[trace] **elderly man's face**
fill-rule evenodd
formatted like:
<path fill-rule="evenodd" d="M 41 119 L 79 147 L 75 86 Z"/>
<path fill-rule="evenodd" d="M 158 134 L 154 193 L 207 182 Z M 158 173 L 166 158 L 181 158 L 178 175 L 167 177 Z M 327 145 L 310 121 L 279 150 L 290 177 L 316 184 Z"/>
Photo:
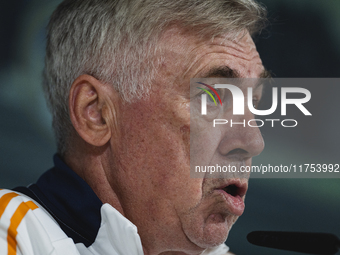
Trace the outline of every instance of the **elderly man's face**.
<path fill-rule="evenodd" d="M 204 249 L 224 242 L 232 225 L 243 212 L 244 208 L 243 200 L 247 188 L 248 178 L 240 179 L 236 176 L 231 179 L 206 179 L 190 178 L 190 131 L 200 135 L 206 165 L 213 165 L 217 163 L 251 165 L 251 158 L 263 150 L 263 141 L 258 128 L 231 128 L 226 125 L 214 135 L 215 144 L 205 144 L 211 137 L 210 132 L 202 132 L 198 128 L 190 129 L 190 78 L 201 77 L 214 69 L 222 69 L 226 67 L 236 72 L 242 77 L 259 77 L 264 70 L 261 61 L 249 34 L 240 36 L 234 41 L 217 38 L 212 41 L 199 41 L 196 37 L 180 34 L 176 28 L 165 33 L 160 43 L 164 52 L 164 60 L 153 85 L 149 99 L 121 106 L 119 117 L 120 137 L 115 141 L 114 164 L 118 166 L 118 171 L 113 171 L 110 182 L 112 186 L 119 187 L 117 191 L 125 216 L 137 226 L 143 245 L 148 252 L 157 252 L 164 248 L 168 250 L 179 250 L 189 253 L 197 253 Z M 229 195 L 222 189 L 230 183 L 237 187 L 233 195 Z"/>

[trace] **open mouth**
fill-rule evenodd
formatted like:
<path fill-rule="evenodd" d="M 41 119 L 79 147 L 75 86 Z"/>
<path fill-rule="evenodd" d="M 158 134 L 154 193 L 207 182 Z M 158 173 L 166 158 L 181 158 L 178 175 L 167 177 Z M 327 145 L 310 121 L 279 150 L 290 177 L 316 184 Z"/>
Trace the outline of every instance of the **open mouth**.
<path fill-rule="evenodd" d="M 246 184 L 237 183 L 233 183 L 231 184 L 230 184 L 220 188 L 218 189 L 221 189 L 227 193 L 228 194 L 234 197 L 238 197 L 236 196 L 243 197 L 246 193 L 247 189 Z"/>
<path fill-rule="evenodd" d="M 239 195 L 240 193 L 239 189 L 236 185 L 232 184 L 233 185 L 229 185 L 222 189 L 224 190 L 224 191 L 234 197 Z"/>
<path fill-rule="evenodd" d="M 234 214 L 238 216 L 242 215 L 243 212 L 245 207 L 244 202 L 244 197 L 247 191 L 247 183 L 242 182 L 238 179 L 234 179 L 236 180 L 230 180 L 222 186 L 221 187 L 215 190 L 218 192 L 224 197 L 229 211 Z"/>

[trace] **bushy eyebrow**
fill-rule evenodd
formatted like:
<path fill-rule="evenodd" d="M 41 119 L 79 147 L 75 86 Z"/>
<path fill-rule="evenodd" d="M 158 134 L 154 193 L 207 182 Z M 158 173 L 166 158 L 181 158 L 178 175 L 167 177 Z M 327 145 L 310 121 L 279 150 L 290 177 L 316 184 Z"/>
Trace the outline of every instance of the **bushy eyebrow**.
<path fill-rule="evenodd" d="M 205 74 L 203 74 L 201 78 L 241 78 L 239 72 L 230 68 L 227 66 L 223 66 L 221 67 L 217 67 L 213 68 L 210 70 Z M 271 74 L 268 70 L 264 69 L 260 75 L 259 79 L 260 78 L 271 78 Z"/>
<path fill-rule="evenodd" d="M 216 67 L 211 69 L 205 74 L 203 74 L 201 78 L 241 78 L 239 72 L 230 68 L 227 66 L 223 66 L 219 67 Z M 271 72 L 265 69 L 264 69 L 260 75 L 258 82 L 255 84 L 254 89 L 256 89 L 263 84 L 261 80 L 262 79 L 267 79 L 272 77 Z M 264 88 L 263 86 L 263 88 L 262 91 Z"/>
<path fill-rule="evenodd" d="M 240 78 L 238 71 L 232 69 L 227 66 L 222 66 L 224 67 L 218 67 L 212 68 L 208 73 L 201 75 L 204 76 L 200 78 Z"/>

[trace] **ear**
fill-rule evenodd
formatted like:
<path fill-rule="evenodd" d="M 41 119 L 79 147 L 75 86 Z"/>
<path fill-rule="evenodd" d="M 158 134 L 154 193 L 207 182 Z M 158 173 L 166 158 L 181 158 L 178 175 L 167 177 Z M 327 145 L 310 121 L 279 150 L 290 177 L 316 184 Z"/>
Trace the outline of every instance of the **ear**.
<path fill-rule="evenodd" d="M 72 123 L 79 136 L 88 143 L 97 147 L 105 145 L 110 140 L 113 128 L 109 123 L 116 123 L 116 120 L 111 120 L 117 116 L 111 113 L 116 111 L 109 108 L 113 108 L 115 104 L 112 103 L 113 97 L 109 97 L 115 92 L 112 86 L 101 82 L 89 75 L 81 75 L 72 84 L 69 97 L 69 110 Z"/>

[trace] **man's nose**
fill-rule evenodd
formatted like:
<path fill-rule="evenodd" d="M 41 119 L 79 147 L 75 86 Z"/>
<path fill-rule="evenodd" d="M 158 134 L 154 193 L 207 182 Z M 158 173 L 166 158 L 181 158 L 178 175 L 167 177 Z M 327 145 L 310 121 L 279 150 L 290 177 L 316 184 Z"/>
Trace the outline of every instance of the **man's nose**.
<path fill-rule="evenodd" d="M 219 153 L 223 155 L 228 157 L 233 158 L 240 160 L 246 160 L 252 157 L 259 155 L 263 151 L 264 147 L 264 143 L 262 135 L 259 129 L 256 124 L 256 122 L 251 119 L 255 119 L 254 118 L 253 114 L 248 111 L 245 115 L 234 115 L 229 124 L 227 128 L 225 126 L 221 132 L 223 136 L 220 142 L 218 147 Z M 252 120 L 250 123 L 249 120 Z"/>

